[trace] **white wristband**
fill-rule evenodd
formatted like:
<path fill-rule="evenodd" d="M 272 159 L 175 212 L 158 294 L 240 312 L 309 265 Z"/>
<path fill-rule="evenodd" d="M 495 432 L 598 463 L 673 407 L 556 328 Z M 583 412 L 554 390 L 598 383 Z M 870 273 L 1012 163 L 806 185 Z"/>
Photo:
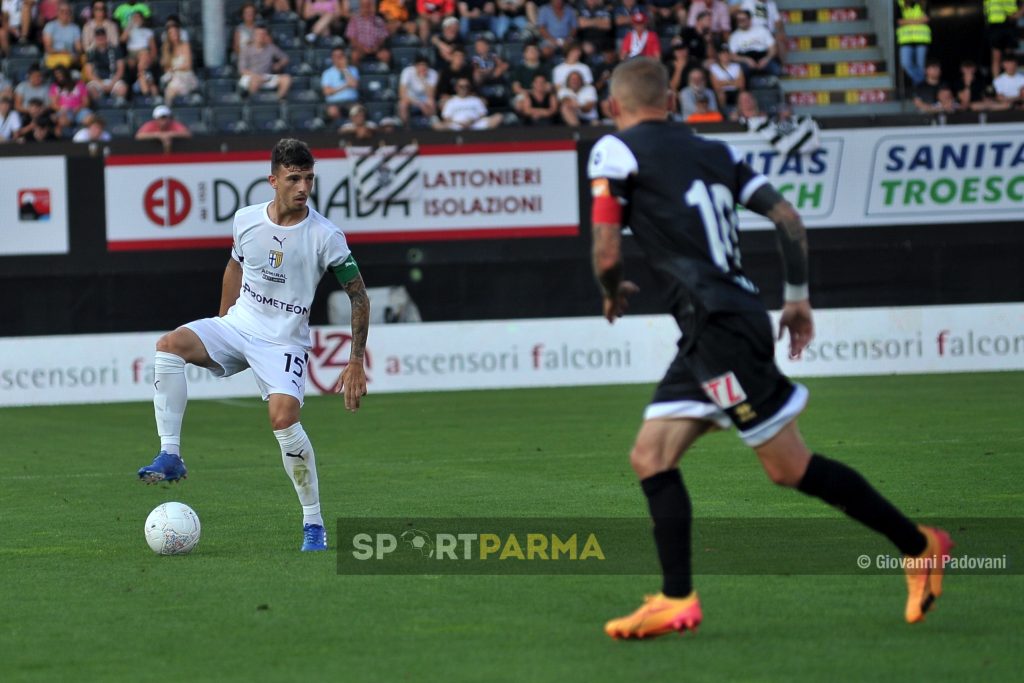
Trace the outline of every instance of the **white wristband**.
<path fill-rule="evenodd" d="M 809 299 L 809 287 L 807 283 L 800 285 L 794 285 L 789 283 L 785 283 L 784 290 L 784 302 L 792 302 L 803 301 Z"/>

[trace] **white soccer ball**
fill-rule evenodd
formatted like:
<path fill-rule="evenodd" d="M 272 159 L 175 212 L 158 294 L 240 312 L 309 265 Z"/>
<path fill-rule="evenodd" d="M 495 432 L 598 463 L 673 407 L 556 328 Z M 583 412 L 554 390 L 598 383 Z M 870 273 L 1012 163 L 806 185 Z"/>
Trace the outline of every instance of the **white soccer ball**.
<path fill-rule="evenodd" d="M 163 555 L 175 555 L 189 553 L 198 543 L 201 531 L 200 520 L 194 510 L 185 504 L 177 502 L 167 502 L 156 507 L 148 516 L 145 523 L 145 536 L 148 544 L 155 553 Z"/>

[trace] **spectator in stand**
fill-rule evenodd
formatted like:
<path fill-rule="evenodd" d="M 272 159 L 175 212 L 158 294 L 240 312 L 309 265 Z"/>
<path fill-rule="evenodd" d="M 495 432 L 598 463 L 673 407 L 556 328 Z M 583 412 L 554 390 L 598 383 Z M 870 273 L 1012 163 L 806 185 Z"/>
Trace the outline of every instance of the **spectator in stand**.
<path fill-rule="evenodd" d="M 612 29 L 612 9 L 605 4 L 605 0 L 586 0 L 578 12 L 578 29 L 576 35 L 585 55 L 588 60 L 598 54 L 604 51 L 608 45 L 614 46 L 615 41 Z"/>
<path fill-rule="evenodd" d="M 54 69 L 54 82 L 50 87 L 49 96 L 50 106 L 55 112 L 57 126 L 59 130 L 69 129 L 76 124 L 81 124 L 90 113 L 90 100 L 87 88 L 82 81 L 72 78 L 70 70 L 61 66 Z"/>
<path fill-rule="evenodd" d="M 765 113 L 761 111 L 758 100 L 750 91 L 742 91 L 738 95 L 736 108 L 730 114 L 730 119 L 749 129 L 755 129 L 767 121 L 768 117 Z"/>
<path fill-rule="evenodd" d="M 974 111 L 983 111 L 989 109 L 991 104 L 986 95 L 986 84 L 978 72 L 977 64 L 972 60 L 964 60 L 960 66 L 960 77 L 955 88 L 955 93 L 962 109 Z"/>
<path fill-rule="evenodd" d="M 326 104 L 325 111 L 327 118 L 331 121 L 339 120 L 346 115 L 349 108 L 358 102 L 359 96 L 359 85 L 360 75 L 357 67 L 348 64 L 348 59 L 343 47 L 338 46 L 332 49 L 331 54 L 332 65 L 321 74 L 321 89 Z"/>
<path fill-rule="evenodd" d="M 274 44 L 267 28 L 263 26 L 258 26 L 255 33 L 254 42 L 241 52 L 238 67 L 241 75 L 238 86 L 252 95 L 262 89 L 275 89 L 279 99 L 284 99 L 290 89 L 292 82 L 291 76 L 283 72 L 290 60 L 281 49 Z"/>
<path fill-rule="evenodd" d="M 932 40 L 926 4 L 924 0 L 896 0 L 897 19 L 896 38 L 898 44 L 900 65 L 915 88 L 924 81 L 928 50 Z"/>
<path fill-rule="evenodd" d="M 186 125 L 174 119 L 172 111 L 167 105 L 160 105 L 154 108 L 152 120 L 145 123 L 137 130 L 135 140 L 159 140 L 163 145 L 165 152 L 169 152 L 174 139 L 191 137 L 192 133 Z"/>
<path fill-rule="evenodd" d="M 288 20 L 297 18 L 294 5 L 301 0 L 270 0 L 262 0 L 261 14 L 268 19 L 281 18 Z"/>
<path fill-rule="evenodd" d="M 18 138 L 20 141 L 26 143 L 38 143 L 54 141 L 60 139 L 60 129 L 54 121 L 51 115 L 44 110 L 44 112 L 32 120 L 31 125 L 22 129 L 26 133 Z"/>
<path fill-rule="evenodd" d="M 443 20 L 440 33 L 434 36 L 429 40 L 435 49 L 437 58 L 435 62 L 442 66 L 450 62 L 456 49 L 465 49 L 465 45 L 460 34 L 460 26 L 459 21 L 456 17 L 450 16 Z"/>
<path fill-rule="evenodd" d="M 713 93 L 707 84 L 707 78 L 703 69 L 695 69 L 690 72 L 686 87 L 682 89 L 679 96 L 681 117 L 684 121 L 697 111 L 697 97 L 701 95 L 708 95 L 708 110 L 718 111 L 718 106 Z"/>
<path fill-rule="evenodd" d="M 472 67 L 468 60 L 464 50 L 458 48 L 453 52 L 451 62 L 443 65 L 439 75 L 437 92 L 439 108 L 443 108 L 448 98 L 456 94 L 456 85 L 460 80 L 465 79 L 472 81 L 473 75 Z"/>
<path fill-rule="evenodd" d="M 489 41 L 484 37 L 478 37 L 474 42 L 474 53 L 471 60 L 473 72 L 473 81 L 477 87 L 502 82 L 509 67 L 508 63 L 501 59 L 493 49 Z"/>
<path fill-rule="evenodd" d="M 544 73 L 536 72 L 533 77 L 530 88 L 514 99 L 514 109 L 521 119 L 526 125 L 543 126 L 555 124 L 558 110 L 558 102 Z"/>
<path fill-rule="evenodd" d="M 390 52 L 387 46 L 387 40 L 389 35 L 386 23 L 382 17 L 376 15 L 376 7 L 375 0 L 359 0 L 359 12 L 350 19 L 344 35 L 351 47 L 351 61 L 357 67 L 366 56 L 370 56 L 385 64 L 390 64 Z"/>
<path fill-rule="evenodd" d="M 570 43 L 574 40 L 578 25 L 578 15 L 573 7 L 566 5 L 565 0 L 550 0 L 549 4 L 544 5 L 538 9 L 536 27 L 542 39 L 541 46 L 542 51 L 548 59 L 556 52 L 560 52 Z"/>
<path fill-rule="evenodd" d="M 784 24 L 775 0 L 742 0 L 740 7 L 751 13 L 752 26 L 761 26 L 770 32 L 775 40 L 780 62 L 785 62 L 785 52 L 787 41 Z"/>
<path fill-rule="evenodd" d="M 28 103 L 35 98 L 44 103 L 49 101 L 51 83 L 47 79 L 41 67 L 37 64 L 33 64 L 28 67 L 26 78 L 14 88 L 14 108 L 24 115 L 29 114 Z"/>
<path fill-rule="evenodd" d="M 32 3 L 26 0 L 3 0 L 0 4 L 0 51 L 5 55 L 10 55 L 10 45 L 15 42 L 23 43 L 27 42 L 32 30 Z"/>
<path fill-rule="evenodd" d="M 676 16 L 679 9 L 683 6 L 681 0 L 649 0 L 648 7 L 646 12 L 653 21 L 652 31 L 655 28 L 659 30 L 677 24 Z M 655 33 L 659 32 L 655 29 Z"/>
<path fill-rule="evenodd" d="M 161 56 L 160 65 L 163 71 L 161 79 L 164 100 L 169 103 L 173 103 L 176 98 L 187 96 L 198 88 L 198 79 L 193 69 L 193 57 L 191 44 L 182 40 L 180 25 L 169 23 L 161 50 Z"/>
<path fill-rule="evenodd" d="M 596 59 L 591 62 L 591 66 L 594 79 L 594 86 L 598 94 L 600 116 L 605 119 L 612 119 L 609 100 L 610 90 L 610 79 L 615 68 L 619 63 L 618 54 L 613 43 Z"/>
<path fill-rule="evenodd" d="M 1018 57 L 1011 52 L 1004 52 L 1001 57 L 1002 61 L 1003 72 L 993 80 L 993 86 L 999 108 L 1006 108 L 1018 106 L 1024 101 L 1024 75 L 1018 71 Z"/>
<path fill-rule="evenodd" d="M 695 109 L 693 113 L 686 117 L 685 122 L 690 124 L 713 123 L 723 122 L 724 118 L 718 110 L 711 107 L 713 97 L 710 92 L 705 91 L 695 95 L 694 101 Z"/>
<path fill-rule="evenodd" d="M 501 124 L 502 114 L 489 115 L 485 101 L 473 93 L 470 79 L 460 78 L 456 83 L 455 94 L 447 99 L 442 109 L 441 121 L 434 126 L 439 130 L 482 130 L 494 128 Z"/>
<path fill-rule="evenodd" d="M 87 53 L 96 48 L 96 31 L 101 28 L 105 31 L 108 45 L 117 48 L 120 44 L 120 29 L 117 23 L 109 18 L 106 2 L 97 1 L 92 4 L 90 19 L 82 27 L 82 40 L 83 50 Z"/>
<path fill-rule="evenodd" d="M 777 46 L 773 35 L 765 28 L 752 25 L 750 12 L 741 8 L 736 14 L 736 29 L 731 33 L 728 43 L 728 47 L 743 70 L 747 80 L 753 75 L 764 75 L 781 76 L 781 65 L 777 58 Z"/>
<path fill-rule="evenodd" d="M 24 141 L 27 137 L 31 136 L 37 122 L 43 118 L 47 118 L 52 125 L 53 119 L 53 112 L 47 106 L 44 100 L 37 98 L 32 98 L 27 103 L 25 112 L 18 112 L 21 114 L 22 126 L 16 133 L 15 138 L 18 141 Z"/>
<path fill-rule="evenodd" d="M 643 56 L 660 59 L 661 55 L 661 49 L 659 36 L 648 28 L 649 18 L 643 11 L 635 11 L 631 19 L 632 25 L 630 30 L 625 37 L 621 47 L 620 56 L 623 61 L 631 58 Z"/>
<path fill-rule="evenodd" d="M 18 132 L 22 127 L 22 120 L 19 112 L 14 109 L 13 98 L 7 94 L 0 96 L 0 143 L 8 142 L 13 140 Z"/>
<path fill-rule="evenodd" d="M 926 63 L 924 80 L 916 86 L 913 92 L 913 102 L 916 109 L 922 113 L 936 113 L 938 101 L 938 90 L 945 84 L 942 78 L 940 61 L 932 59 Z"/>
<path fill-rule="evenodd" d="M 454 16 L 456 11 L 456 0 L 416 0 L 417 15 L 416 19 L 420 40 L 425 44 L 433 42 L 431 37 L 439 32 L 444 21 L 449 18 L 455 19 L 455 27 L 459 26 L 458 18 Z M 447 54 L 446 60 L 450 59 L 450 53 Z M 458 28 L 455 33 L 458 34 Z"/>
<path fill-rule="evenodd" d="M 711 84 L 717 100 L 725 110 L 735 107 L 738 93 L 746 88 L 746 82 L 741 67 L 732 60 L 732 56 L 727 45 L 721 45 L 717 51 L 717 60 L 710 67 Z"/>
<path fill-rule="evenodd" d="M 688 76 L 692 70 L 701 68 L 701 64 L 691 57 L 689 44 L 680 36 L 675 36 L 671 42 L 671 50 L 666 66 L 670 76 L 670 89 L 677 95 L 682 88 L 688 83 Z"/>
<path fill-rule="evenodd" d="M 128 16 L 129 26 L 122 32 L 121 41 L 125 48 L 127 68 L 133 69 L 141 52 L 148 52 L 152 63 L 157 62 L 158 54 L 154 31 L 144 25 L 145 19 L 141 13 L 133 13 Z"/>
<path fill-rule="evenodd" d="M 0 96 L 11 96 L 13 99 L 13 87 L 11 83 L 5 76 L 1 71 L 0 73 Z"/>
<path fill-rule="evenodd" d="M 385 20 L 390 36 L 400 32 L 415 36 L 417 31 L 415 23 L 412 19 L 409 7 L 415 8 L 414 0 L 381 0 L 379 4 L 379 13 Z"/>
<path fill-rule="evenodd" d="M 408 126 L 413 114 L 429 118 L 436 116 L 437 112 L 435 101 L 439 75 L 437 71 L 430 67 L 427 57 L 420 54 L 413 64 L 404 68 L 400 75 L 399 82 L 399 93 L 398 112 L 403 125 Z"/>
<path fill-rule="evenodd" d="M 545 76 L 544 82 L 547 83 L 550 75 L 550 70 L 542 60 L 539 48 L 536 44 L 531 43 L 524 46 L 522 57 L 519 63 L 512 67 L 509 77 L 513 94 L 512 106 L 518 113 L 520 103 L 534 85 L 535 76 L 539 74 Z"/>
<path fill-rule="evenodd" d="M 120 50 L 117 46 L 109 43 L 105 27 L 100 27 L 94 31 L 94 48 L 87 53 L 85 65 L 82 72 L 84 80 L 92 98 L 99 100 L 105 97 L 114 97 L 116 106 L 123 106 L 128 90 L 125 80 L 125 63 Z"/>
<path fill-rule="evenodd" d="M 594 86 L 585 84 L 583 78 L 579 72 L 571 72 L 567 78 L 566 85 L 558 91 L 558 97 L 562 120 L 571 127 L 577 127 L 583 124 L 596 124 L 599 118 L 598 101 L 598 95 Z"/>
<path fill-rule="evenodd" d="M 499 40 L 503 40 L 513 27 L 517 33 L 521 34 L 529 28 L 529 22 L 526 15 L 526 0 L 496 0 L 497 12 L 495 19 L 494 32 Z"/>
<path fill-rule="evenodd" d="M 39 33 L 49 22 L 57 20 L 59 15 L 59 5 L 66 0 L 38 0 L 32 2 L 29 10 L 32 17 L 33 28 L 26 37 L 26 39 L 32 39 L 34 35 L 38 43 Z M 27 5 L 29 0 L 24 0 Z"/>
<path fill-rule="evenodd" d="M 69 3 L 63 2 L 59 5 L 57 18 L 47 23 L 43 30 L 44 65 L 51 70 L 58 66 L 69 68 L 76 67 L 80 64 L 82 53 L 81 29 L 73 22 L 72 8 Z"/>
<path fill-rule="evenodd" d="M 109 141 L 111 137 L 110 133 L 106 130 L 106 123 L 104 119 L 97 114 L 91 114 L 85 121 L 83 127 L 74 134 L 72 141 L 78 143 L 103 142 Z"/>
<path fill-rule="evenodd" d="M 240 11 L 241 21 L 234 29 L 232 37 L 232 51 L 234 60 L 237 61 L 242 49 L 250 45 L 254 39 L 255 30 L 257 26 L 257 10 L 255 5 L 251 2 L 247 2 L 242 7 Z"/>
<path fill-rule="evenodd" d="M 585 84 L 593 84 L 593 76 L 591 68 L 586 64 L 581 62 L 582 50 L 578 44 L 571 43 L 566 45 L 565 50 L 565 60 L 553 68 L 552 73 L 552 81 L 555 88 L 559 89 L 565 86 L 568 76 L 571 72 L 578 71 L 583 77 Z"/>
<path fill-rule="evenodd" d="M 983 5 L 987 27 L 987 36 L 991 54 L 991 71 L 993 75 L 1000 73 L 1000 66 L 1003 62 L 1003 56 L 1008 53 L 1012 53 L 1019 47 L 1019 33 L 1018 22 L 1024 14 L 1024 5 L 1018 6 L 1020 0 L 984 0 Z"/>
<path fill-rule="evenodd" d="M 132 15 L 136 14 L 140 15 L 143 23 L 152 16 L 152 12 L 147 3 L 142 2 L 134 3 L 125 2 L 119 5 L 113 10 L 113 19 L 120 23 L 122 30 L 129 28 L 132 21 Z"/>
<path fill-rule="evenodd" d="M 358 140 L 363 140 L 371 138 L 375 135 L 378 127 L 376 123 L 369 119 L 364 105 L 358 104 L 349 109 L 349 120 L 339 128 L 339 133 L 351 136 Z"/>
<path fill-rule="evenodd" d="M 708 21 L 707 28 L 714 36 L 716 43 L 727 42 L 731 32 L 731 16 L 729 6 L 724 0 L 693 0 L 688 11 L 686 26 L 690 28 L 696 28 L 700 15 L 704 12 L 708 12 Z"/>
<path fill-rule="evenodd" d="M 613 11 L 613 35 L 615 39 L 623 38 L 632 27 L 632 17 L 635 12 L 644 10 L 644 5 L 638 0 L 619 0 Z"/>
<path fill-rule="evenodd" d="M 458 0 L 458 14 L 460 18 L 460 32 L 463 38 L 468 40 L 471 33 L 481 31 L 488 31 L 495 33 L 496 6 L 493 0 Z"/>
<path fill-rule="evenodd" d="M 961 111 L 961 107 L 954 94 L 952 88 L 948 84 L 943 84 L 939 90 L 937 100 L 937 109 L 936 113 L 947 114 L 952 114 Z"/>
<path fill-rule="evenodd" d="M 315 44 L 320 37 L 327 37 L 334 33 L 339 32 L 348 16 L 348 5 L 346 0 L 309 0 L 301 5 L 301 16 L 306 25 L 307 32 L 305 37 L 306 43 Z"/>
<path fill-rule="evenodd" d="M 154 61 L 148 50 L 146 50 L 138 53 L 138 57 L 135 68 L 132 72 L 133 76 L 132 85 L 132 92 L 136 95 L 144 97 L 156 97 L 160 95 L 160 91 L 155 71 Z"/>

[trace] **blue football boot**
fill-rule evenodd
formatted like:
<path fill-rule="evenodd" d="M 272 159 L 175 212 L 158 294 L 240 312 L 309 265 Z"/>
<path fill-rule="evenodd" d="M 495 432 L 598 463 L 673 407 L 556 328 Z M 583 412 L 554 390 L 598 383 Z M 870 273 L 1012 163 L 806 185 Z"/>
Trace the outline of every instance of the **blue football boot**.
<path fill-rule="evenodd" d="M 149 484 L 157 483 L 161 481 L 174 482 L 187 477 L 187 469 L 182 459 L 179 455 L 161 451 L 154 459 L 152 463 L 139 469 L 138 476 L 141 480 Z"/>
<path fill-rule="evenodd" d="M 323 526 L 314 524 L 304 524 L 303 529 L 303 544 L 301 548 L 302 552 L 323 551 L 327 550 L 327 544 L 326 531 Z"/>

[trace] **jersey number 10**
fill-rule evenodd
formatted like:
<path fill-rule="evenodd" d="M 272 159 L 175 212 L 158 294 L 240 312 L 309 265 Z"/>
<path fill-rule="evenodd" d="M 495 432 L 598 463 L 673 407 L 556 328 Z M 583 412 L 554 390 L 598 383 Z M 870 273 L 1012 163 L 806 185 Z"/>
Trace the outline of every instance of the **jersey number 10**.
<path fill-rule="evenodd" d="M 709 186 L 701 180 L 695 180 L 685 195 L 686 203 L 698 209 L 705 228 L 710 255 L 716 266 L 724 272 L 740 269 L 740 255 L 738 247 L 738 220 L 733 196 L 726 186 L 716 183 Z"/>

